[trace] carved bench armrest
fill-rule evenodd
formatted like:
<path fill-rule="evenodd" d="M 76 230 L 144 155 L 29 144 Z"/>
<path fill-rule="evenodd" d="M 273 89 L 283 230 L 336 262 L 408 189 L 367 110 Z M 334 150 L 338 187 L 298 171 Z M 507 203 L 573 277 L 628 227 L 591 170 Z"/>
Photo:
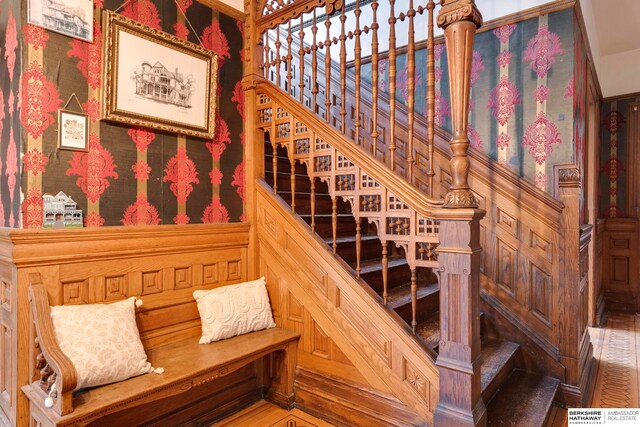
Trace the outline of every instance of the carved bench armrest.
<path fill-rule="evenodd" d="M 32 272 L 29 276 L 29 287 L 28 296 L 30 304 L 32 317 L 34 323 L 39 345 L 46 362 L 56 375 L 55 384 L 55 390 L 51 395 L 54 401 L 53 410 L 60 416 L 73 412 L 72 397 L 73 391 L 77 384 L 77 376 L 75 368 L 70 359 L 63 353 L 56 340 L 50 313 L 50 307 L 46 288 L 42 283 L 40 274 Z"/>

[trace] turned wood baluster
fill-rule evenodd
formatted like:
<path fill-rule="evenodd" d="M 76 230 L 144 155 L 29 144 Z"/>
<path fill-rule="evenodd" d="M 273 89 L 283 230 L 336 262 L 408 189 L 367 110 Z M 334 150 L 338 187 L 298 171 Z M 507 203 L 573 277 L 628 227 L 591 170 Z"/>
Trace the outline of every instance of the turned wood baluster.
<path fill-rule="evenodd" d="M 270 60 L 270 51 L 271 49 L 269 45 L 269 30 L 266 30 L 264 34 L 264 65 L 263 63 L 264 71 L 264 76 L 268 81 L 269 79 L 269 74 L 271 61 Z"/>
<path fill-rule="evenodd" d="M 360 19 L 361 11 L 359 3 L 360 0 L 356 0 L 356 4 L 354 14 L 356 18 L 355 31 L 354 30 L 355 44 L 354 48 L 355 60 L 354 66 L 355 74 L 355 121 L 354 125 L 355 129 L 355 140 L 356 144 L 360 144 L 361 115 L 360 110 L 361 72 L 361 44 L 360 37 L 361 33 L 360 26 Z"/>
<path fill-rule="evenodd" d="M 325 24 L 326 29 L 325 50 L 325 118 L 327 123 L 330 123 L 331 111 L 331 68 L 332 70 L 331 61 L 331 50 L 332 40 L 330 36 L 330 28 L 331 24 L 330 20 L 329 5 L 327 5 L 327 10 Z"/>
<path fill-rule="evenodd" d="M 340 49 L 340 71 L 341 93 L 341 130 L 343 134 L 346 132 L 346 80 L 347 70 L 346 39 L 347 37 L 345 31 L 346 14 L 345 7 L 346 2 L 343 2 L 340 19 L 341 25 L 341 34 L 339 39 L 341 44 Z"/>
<path fill-rule="evenodd" d="M 417 322 L 417 278 L 416 269 L 415 267 L 411 269 L 411 300 L 412 320 L 411 325 L 414 333 L 416 332 Z"/>
<path fill-rule="evenodd" d="M 388 248 L 387 241 L 382 241 L 382 267 L 383 289 L 383 301 L 386 306 L 388 299 Z"/>
<path fill-rule="evenodd" d="M 313 11 L 313 24 L 311 29 L 313 36 L 312 44 L 311 48 L 312 54 L 312 59 L 311 63 L 312 69 L 312 84 L 313 86 L 311 91 L 312 95 L 312 109 L 316 114 L 318 111 L 317 96 L 319 89 L 317 79 L 317 52 L 318 48 L 317 43 L 317 33 L 318 29 L 317 25 L 316 8 Z"/>
<path fill-rule="evenodd" d="M 300 90 L 299 97 L 300 103 L 304 104 L 304 93 L 305 85 L 304 81 L 305 71 L 305 65 L 304 56 L 305 52 L 304 45 L 304 23 L 303 18 L 301 15 L 299 25 L 300 31 L 299 29 L 298 35 L 300 43 L 299 56 L 299 81 L 298 85 Z"/>
<path fill-rule="evenodd" d="M 433 184 L 435 172 L 433 167 L 434 147 L 435 119 L 435 66 L 434 43 L 434 20 L 433 16 L 435 5 L 434 0 L 430 0 L 427 4 L 428 14 L 428 29 L 427 52 L 427 121 L 428 131 L 427 135 L 428 147 L 428 168 L 427 172 L 429 188 L 429 196 L 433 197 L 434 193 L 433 188 Z"/>
<path fill-rule="evenodd" d="M 379 72 L 378 67 L 379 60 L 378 55 L 379 44 L 378 39 L 378 28 L 377 17 L 378 1 L 374 0 L 371 5 L 373 13 L 373 21 L 371 25 L 372 35 L 372 111 L 372 127 L 371 131 L 372 145 L 372 153 L 375 157 L 377 154 L 377 144 L 379 135 L 378 128 L 378 77 Z"/>
<path fill-rule="evenodd" d="M 277 184 L 277 175 L 278 171 L 277 160 L 277 144 L 274 142 L 272 142 L 273 158 L 272 157 L 273 173 L 273 188 L 274 194 L 277 194 L 278 185 Z M 275 104 L 274 109 L 273 120 L 275 124 L 275 115 L 276 117 L 275 110 Z M 272 137 L 275 141 L 275 132 L 272 133 Z"/>
<path fill-rule="evenodd" d="M 295 165 L 295 161 L 292 157 L 290 160 L 291 170 L 290 169 L 291 194 L 291 211 L 295 213 L 295 194 L 296 182 Z"/>
<path fill-rule="evenodd" d="M 390 165 L 392 170 L 395 170 L 395 158 L 396 144 L 395 139 L 396 125 L 395 121 L 396 99 L 396 36 L 395 25 L 397 20 L 395 16 L 395 0 L 389 0 L 390 6 L 390 14 L 389 23 L 390 27 L 389 40 L 389 63 L 388 67 L 389 71 L 389 93 L 390 101 L 389 105 L 390 113 L 390 144 L 389 148 L 390 156 Z"/>
<path fill-rule="evenodd" d="M 310 179 L 311 207 L 311 229 L 312 233 L 315 232 L 315 211 L 316 207 L 315 192 L 315 177 L 311 177 Z"/>
<path fill-rule="evenodd" d="M 338 225 L 337 206 L 337 197 L 333 197 L 332 200 L 332 232 L 333 242 L 332 246 L 333 250 L 333 253 L 336 254 L 337 250 L 337 229 Z"/>
<path fill-rule="evenodd" d="M 280 26 L 275 28 L 276 34 L 276 40 L 275 44 L 276 52 L 275 64 L 276 72 L 276 85 L 281 89 L 281 64 L 282 62 L 280 52 L 281 45 L 280 36 Z"/>
<path fill-rule="evenodd" d="M 407 166 L 407 179 L 412 182 L 414 159 L 414 142 L 415 98 L 415 40 L 414 19 L 415 13 L 413 0 L 410 0 L 409 7 L 407 14 L 409 19 L 408 32 L 407 73 L 407 93 L 408 115 L 408 138 L 406 158 Z"/>
<path fill-rule="evenodd" d="M 360 278 L 361 270 L 361 237 L 362 239 L 361 230 L 361 218 L 356 219 L 356 274 L 358 278 Z"/>
<path fill-rule="evenodd" d="M 292 43 L 293 39 L 291 29 L 291 20 L 288 21 L 287 40 L 287 45 L 288 43 L 286 61 L 287 59 L 287 92 L 291 95 L 293 95 L 291 86 L 292 80 L 292 61 L 293 57 L 292 52 Z"/>

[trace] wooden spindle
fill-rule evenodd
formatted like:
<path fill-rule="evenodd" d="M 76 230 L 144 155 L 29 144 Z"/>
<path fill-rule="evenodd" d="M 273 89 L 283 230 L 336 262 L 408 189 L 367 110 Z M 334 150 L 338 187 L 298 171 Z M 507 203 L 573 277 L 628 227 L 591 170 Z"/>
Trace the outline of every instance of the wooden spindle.
<path fill-rule="evenodd" d="M 428 131 L 427 135 L 428 147 L 428 167 L 427 174 L 428 178 L 429 194 L 430 198 L 434 196 L 434 176 L 435 174 L 433 165 L 434 149 L 435 119 L 435 65 L 434 42 L 434 15 L 435 1 L 429 0 L 427 4 L 428 14 L 428 29 L 427 52 L 427 120 Z"/>
<path fill-rule="evenodd" d="M 333 197 L 332 200 L 332 231 L 333 243 L 332 247 L 333 249 L 333 253 L 336 254 L 337 250 L 337 229 L 338 225 L 337 206 L 337 197 Z"/>
<path fill-rule="evenodd" d="M 276 32 L 276 39 L 275 46 L 276 56 L 275 60 L 276 78 L 276 84 L 278 88 L 281 88 L 281 65 L 282 63 L 280 51 L 281 46 L 280 35 L 280 26 L 277 26 L 275 30 Z"/>
<path fill-rule="evenodd" d="M 278 190 L 277 181 L 277 175 L 278 171 L 277 162 L 277 144 L 274 142 L 272 142 L 273 158 L 272 156 L 273 174 L 273 188 L 274 194 L 277 194 L 277 188 Z M 274 132 L 272 137 L 275 142 L 275 132 Z M 275 123 L 275 113 L 274 116 L 273 120 Z M 274 104 L 274 112 L 277 107 L 276 108 Z"/>
<path fill-rule="evenodd" d="M 304 23 L 303 18 L 301 15 L 299 25 L 300 31 L 299 29 L 298 35 L 300 43 L 299 56 L 299 81 L 298 85 L 300 90 L 299 97 L 300 103 L 304 105 L 304 93 L 305 85 L 304 81 L 305 71 L 305 64 L 304 57 L 305 53 L 304 44 Z"/>
<path fill-rule="evenodd" d="M 315 231 L 315 210 L 316 206 L 315 193 L 315 177 L 311 177 L 310 180 L 310 190 L 311 196 L 310 194 L 311 202 L 311 230 L 313 234 Z"/>
<path fill-rule="evenodd" d="M 354 125 L 355 129 L 355 141 L 358 146 L 360 142 L 361 114 L 360 112 L 361 104 L 360 106 L 361 76 L 361 44 L 360 37 L 361 33 L 360 26 L 360 20 L 361 10 L 359 4 L 360 0 L 356 0 L 356 4 L 354 12 L 356 19 L 355 29 L 354 33 L 355 41 L 354 51 L 355 59 L 354 57 L 355 81 L 355 121 Z"/>
<path fill-rule="evenodd" d="M 396 146 L 395 139 L 396 125 L 395 121 L 396 99 L 396 38 L 395 25 L 397 20 L 395 16 L 395 0 L 389 0 L 390 6 L 390 14 L 389 23 L 390 27 L 389 40 L 389 66 L 389 92 L 390 102 L 389 106 L 390 112 L 390 143 L 389 147 L 390 157 L 390 165 L 392 170 L 395 170 L 395 154 Z"/>
<path fill-rule="evenodd" d="M 346 14 L 345 7 L 346 2 L 343 2 L 340 19 L 341 25 L 341 34 L 339 39 L 341 44 L 340 47 L 340 71 L 341 93 L 341 130 L 343 134 L 346 132 L 346 80 L 347 76 L 346 45 L 346 39 L 347 37 L 345 31 Z"/>
<path fill-rule="evenodd" d="M 378 73 L 379 75 L 378 64 L 379 60 L 378 55 L 379 44 L 378 39 L 378 28 L 377 17 L 378 1 L 374 0 L 371 4 L 371 6 L 373 13 L 371 28 L 372 32 L 372 107 L 372 127 L 371 131 L 372 145 L 372 153 L 375 158 L 377 154 L 377 145 L 379 133 L 378 130 Z"/>
<path fill-rule="evenodd" d="M 361 270 L 361 237 L 362 239 L 361 230 L 361 217 L 356 220 L 356 274 L 358 278 L 360 278 Z"/>
<path fill-rule="evenodd" d="M 291 20 L 288 21 L 287 40 L 287 54 L 286 58 L 287 62 L 287 92 L 292 96 L 292 90 L 291 86 L 292 82 L 292 61 L 293 57 L 292 52 L 292 45 L 293 39 L 291 29 Z"/>
<path fill-rule="evenodd" d="M 311 49 L 312 53 L 312 59 L 311 63 L 312 71 L 312 84 L 313 86 L 311 91 L 312 93 L 312 110 L 316 113 L 318 112 L 317 103 L 317 96 L 319 89 L 317 79 L 317 48 L 318 50 L 317 41 L 317 30 L 318 32 L 316 10 L 314 7 L 313 14 L 312 27 L 311 29 L 313 36 Z"/>
<path fill-rule="evenodd" d="M 331 25 L 329 9 L 329 5 L 327 5 L 327 10 L 325 22 L 326 31 L 325 48 L 325 118 L 327 123 L 330 123 L 331 110 L 330 108 L 332 104 L 331 99 L 331 50 L 332 40 L 330 36 L 330 27 Z"/>
<path fill-rule="evenodd" d="M 382 241 L 382 268 L 383 290 L 383 301 L 385 305 L 388 303 L 388 248 L 387 241 Z"/>
<path fill-rule="evenodd" d="M 291 201 L 291 211 L 295 213 L 295 193 L 296 183 L 295 164 L 295 160 L 292 158 L 290 158 L 291 172 L 290 170 Z"/>
<path fill-rule="evenodd" d="M 270 40 L 269 34 L 269 30 L 266 30 L 264 34 L 264 61 L 263 65 L 264 69 L 264 75 L 265 79 L 269 80 L 269 74 L 271 61 L 270 60 L 270 50 L 271 50 L 269 42 Z"/>
<path fill-rule="evenodd" d="M 411 270 L 411 302 L 412 318 L 411 325 L 414 333 L 416 332 L 417 322 L 417 276 L 415 266 Z"/>
<path fill-rule="evenodd" d="M 414 142 L 415 98 L 415 38 L 414 21 L 415 13 L 413 0 L 410 0 L 407 15 L 409 20 L 408 29 L 408 42 L 407 65 L 407 93 L 408 115 L 408 135 L 406 159 L 407 165 L 407 177 L 410 183 L 412 180 L 414 159 Z"/>

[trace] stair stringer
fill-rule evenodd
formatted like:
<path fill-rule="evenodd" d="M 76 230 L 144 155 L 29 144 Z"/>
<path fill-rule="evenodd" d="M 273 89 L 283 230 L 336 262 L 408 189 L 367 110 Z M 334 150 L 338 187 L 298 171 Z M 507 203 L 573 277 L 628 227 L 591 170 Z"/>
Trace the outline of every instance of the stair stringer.
<path fill-rule="evenodd" d="M 351 269 L 333 255 L 319 237 L 310 233 L 308 225 L 292 214 L 290 208 L 275 196 L 264 182 L 257 185 L 257 233 L 261 274 L 265 274 L 272 299 L 284 299 L 286 295 L 273 295 L 280 287 L 277 281 L 285 280 L 288 290 L 303 306 L 317 324 L 347 357 L 373 388 L 389 392 L 414 411 L 429 424 L 433 424 L 433 412 L 438 399 L 439 387 L 439 377 L 433 352 L 420 345 L 408 328 L 396 321 L 391 310 L 381 304 L 380 299 L 367 285 L 355 278 Z M 278 279 L 269 276 L 266 270 L 276 271 Z"/>

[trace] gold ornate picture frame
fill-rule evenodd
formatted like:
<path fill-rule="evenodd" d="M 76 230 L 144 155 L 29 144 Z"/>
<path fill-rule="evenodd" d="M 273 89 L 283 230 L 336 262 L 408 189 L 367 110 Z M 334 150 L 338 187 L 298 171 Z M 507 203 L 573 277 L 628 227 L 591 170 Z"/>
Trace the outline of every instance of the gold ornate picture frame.
<path fill-rule="evenodd" d="M 161 131 L 209 139 L 214 138 L 218 66 L 217 55 L 210 50 L 167 33 L 149 27 L 111 11 L 103 11 L 103 65 L 103 74 L 105 86 L 102 92 L 102 119 L 121 123 L 131 126 L 147 127 Z"/>

